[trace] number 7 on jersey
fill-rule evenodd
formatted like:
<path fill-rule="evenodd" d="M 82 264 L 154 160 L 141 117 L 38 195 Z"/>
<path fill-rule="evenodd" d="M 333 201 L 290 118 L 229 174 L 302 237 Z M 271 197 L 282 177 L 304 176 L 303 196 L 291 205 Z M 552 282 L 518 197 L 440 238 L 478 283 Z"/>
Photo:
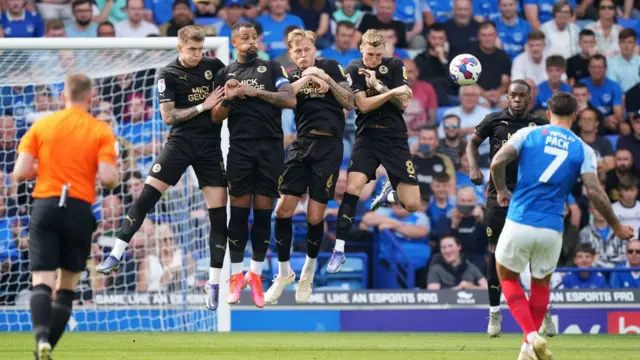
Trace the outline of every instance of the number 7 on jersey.
<path fill-rule="evenodd" d="M 551 155 L 556 156 L 553 160 L 541 175 L 539 178 L 539 181 L 545 183 L 549 180 L 558 169 L 568 156 L 568 151 L 549 146 L 544 146 L 544 152 Z"/>

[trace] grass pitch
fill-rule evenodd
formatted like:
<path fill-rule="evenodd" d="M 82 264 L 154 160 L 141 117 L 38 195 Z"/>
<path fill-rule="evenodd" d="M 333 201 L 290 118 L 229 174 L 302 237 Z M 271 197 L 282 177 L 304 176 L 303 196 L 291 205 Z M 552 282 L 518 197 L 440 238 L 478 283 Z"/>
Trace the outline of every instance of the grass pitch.
<path fill-rule="evenodd" d="M 205 359 L 228 360 L 374 360 L 422 360 L 426 359 L 443 360 L 513 360 L 517 358 L 522 340 L 521 335 L 508 335 L 495 339 L 490 339 L 483 334 L 375 333 L 153 333 L 66 333 L 53 355 L 54 360 L 97 360 L 101 359 L 116 360 L 166 360 L 183 359 L 194 360 Z M 612 359 L 628 360 L 640 359 L 640 340 L 639 336 L 581 335 L 561 335 L 550 340 L 555 359 L 597 360 Z M 0 359 L 6 360 L 33 359 L 34 340 L 30 333 L 2 333 L 0 337 Z"/>

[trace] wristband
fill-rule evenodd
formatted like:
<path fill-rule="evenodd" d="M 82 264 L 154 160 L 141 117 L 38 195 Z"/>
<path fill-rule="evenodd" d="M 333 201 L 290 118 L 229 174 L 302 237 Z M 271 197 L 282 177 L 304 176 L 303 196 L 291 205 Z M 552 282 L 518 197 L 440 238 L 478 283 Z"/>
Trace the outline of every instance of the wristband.
<path fill-rule="evenodd" d="M 383 86 L 382 84 L 378 83 L 374 89 L 379 92 L 382 90 Z"/>
<path fill-rule="evenodd" d="M 224 99 L 221 103 L 221 105 L 225 108 L 229 108 L 231 104 L 231 101 L 227 99 Z"/>
<path fill-rule="evenodd" d="M 204 106 L 201 104 L 200 104 L 196 106 L 196 111 L 197 109 L 198 113 L 200 113 L 204 112 Z"/>

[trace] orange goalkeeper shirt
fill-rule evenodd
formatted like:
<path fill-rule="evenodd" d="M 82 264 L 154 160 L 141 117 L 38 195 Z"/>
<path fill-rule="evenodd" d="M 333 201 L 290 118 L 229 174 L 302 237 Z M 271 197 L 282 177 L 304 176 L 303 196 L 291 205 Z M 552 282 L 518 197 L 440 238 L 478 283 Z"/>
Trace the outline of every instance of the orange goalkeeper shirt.
<path fill-rule="evenodd" d="M 37 160 L 38 166 L 36 185 L 32 197 L 38 198 L 60 197 L 64 184 L 70 184 L 69 197 L 78 199 L 93 204 L 95 200 L 95 190 L 98 166 L 100 162 L 116 165 L 117 149 L 117 142 L 112 130 L 107 123 L 96 119 L 84 109 L 78 108 L 69 108 L 47 116 L 34 123 L 21 140 L 17 152 L 30 154 Z"/>

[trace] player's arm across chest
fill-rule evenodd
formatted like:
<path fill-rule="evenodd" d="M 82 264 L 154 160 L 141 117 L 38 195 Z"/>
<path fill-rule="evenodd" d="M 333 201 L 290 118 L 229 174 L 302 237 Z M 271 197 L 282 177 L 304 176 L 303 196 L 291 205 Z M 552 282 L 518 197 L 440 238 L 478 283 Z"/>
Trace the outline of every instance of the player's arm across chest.
<path fill-rule="evenodd" d="M 240 86 L 238 94 L 240 98 L 253 97 L 257 98 L 277 107 L 282 108 L 294 109 L 297 103 L 296 96 L 288 79 L 287 74 L 283 72 L 283 76 L 276 77 L 269 73 L 265 66 L 259 66 L 257 69 L 257 75 L 250 77 L 242 76 L 239 80 Z M 261 70 L 265 70 L 263 73 Z"/>
<path fill-rule="evenodd" d="M 210 97 L 213 91 L 213 84 L 212 80 L 207 81 L 188 74 L 172 74 L 165 77 L 171 76 L 171 81 L 168 81 L 166 85 L 170 92 L 171 96 L 165 99 L 161 99 L 160 106 L 161 115 L 164 123 L 168 125 L 175 125 L 189 120 L 206 110 L 211 109 L 210 105 L 211 101 Z M 211 80 L 214 75 L 210 74 Z"/>

